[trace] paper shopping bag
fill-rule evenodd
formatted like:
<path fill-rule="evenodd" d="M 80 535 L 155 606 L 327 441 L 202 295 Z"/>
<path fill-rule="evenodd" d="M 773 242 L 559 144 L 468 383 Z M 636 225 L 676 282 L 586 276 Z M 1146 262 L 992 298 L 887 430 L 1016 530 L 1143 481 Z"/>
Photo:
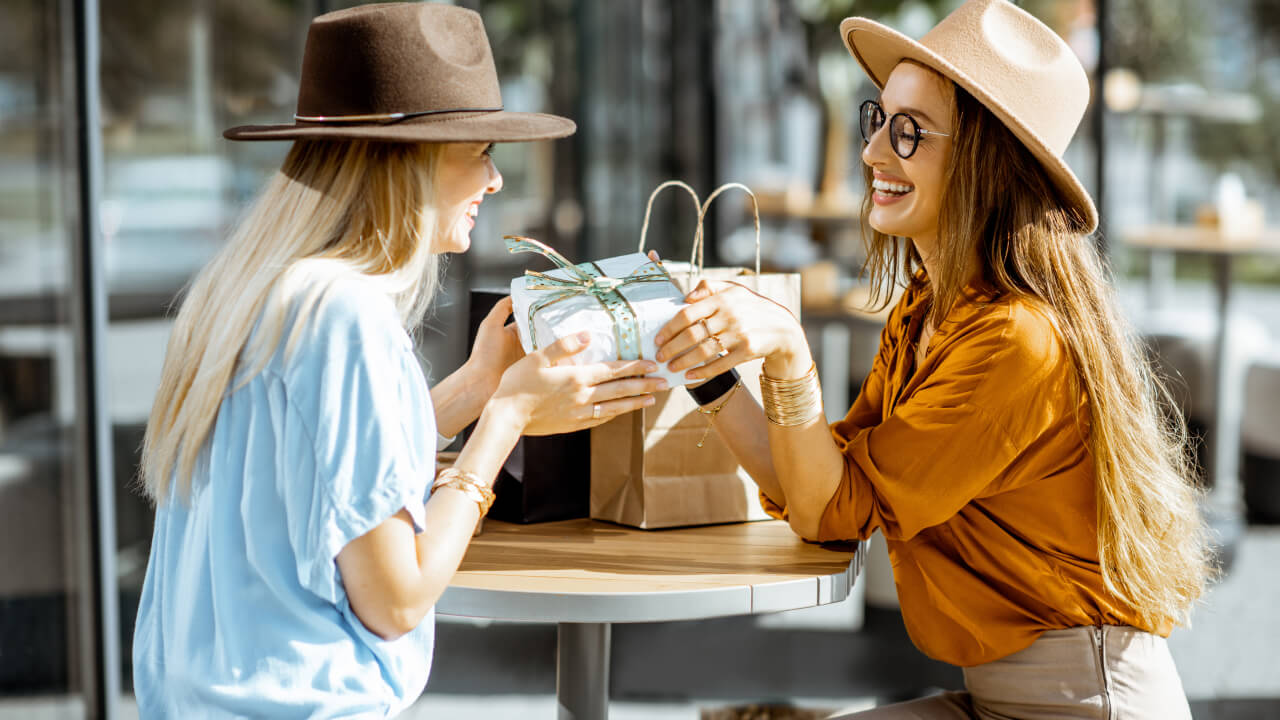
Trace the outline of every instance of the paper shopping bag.
<path fill-rule="evenodd" d="M 697 404 L 682 387 L 655 394 L 657 402 L 652 406 L 617 418 L 590 430 L 591 454 L 590 517 L 642 528 L 659 528 L 768 519 L 759 504 L 756 486 L 714 430 L 707 435 L 707 418 L 697 411 Z M 724 191 L 735 188 L 746 191 L 754 207 L 755 197 L 747 187 L 735 183 L 720 187 L 703 203 L 689 185 L 671 180 L 655 189 L 650 197 L 639 245 L 642 253 L 654 197 L 667 187 L 680 187 L 692 196 L 699 210 L 690 263 L 686 269 L 667 262 L 672 279 L 687 292 L 703 277 L 737 282 L 783 305 L 799 318 L 800 308 L 800 279 L 797 273 L 760 273 L 758 209 L 756 212 L 757 256 L 755 272 L 742 268 L 704 268 L 701 261 L 702 223 L 712 201 Z M 738 366 L 744 389 L 760 400 L 759 376 L 762 361 L 757 360 Z M 706 433 L 702 447 L 697 446 Z"/>

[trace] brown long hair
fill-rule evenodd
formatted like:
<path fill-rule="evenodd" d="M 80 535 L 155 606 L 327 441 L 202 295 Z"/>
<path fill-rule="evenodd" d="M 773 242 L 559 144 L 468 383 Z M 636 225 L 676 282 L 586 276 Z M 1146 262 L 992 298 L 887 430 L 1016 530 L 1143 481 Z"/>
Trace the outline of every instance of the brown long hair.
<path fill-rule="evenodd" d="M 940 208 L 936 276 L 921 277 L 922 258 L 911 244 L 863 226 L 874 293 L 886 305 L 894 283 L 905 281 L 919 285 L 931 298 L 930 315 L 936 327 L 955 303 L 966 283 L 979 274 L 1003 295 L 1029 300 L 1045 310 L 1075 364 L 1079 385 L 1088 398 L 1087 437 L 1095 468 L 1099 554 L 1103 581 L 1109 592 L 1132 608 L 1148 627 L 1158 627 L 1167 621 L 1184 622 L 1212 573 L 1206 530 L 1200 514 L 1185 424 L 1134 333 L 1120 314 L 1105 261 L 1082 229 L 1085 216 L 1064 202 L 1040 163 L 1000 120 L 962 88 L 949 83 L 955 90 L 951 155 Z M 867 188 L 863 217 L 871 211 L 871 170 L 865 167 Z"/>

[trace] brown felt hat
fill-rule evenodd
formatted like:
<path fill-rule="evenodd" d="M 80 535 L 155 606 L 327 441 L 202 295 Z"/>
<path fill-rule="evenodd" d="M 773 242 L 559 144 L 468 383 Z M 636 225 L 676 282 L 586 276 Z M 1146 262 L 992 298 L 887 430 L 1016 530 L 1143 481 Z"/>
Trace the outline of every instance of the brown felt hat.
<path fill-rule="evenodd" d="M 970 93 L 1012 131 L 1041 163 L 1065 200 L 1083 215 L 1083 233 L 1092 233 L 1098 226 L 1097 208 L 1085 188 L 1062 158 L 1083 117 L 1090 100 L 1089 79 L 1081 63 L 1063 40 L 1035 17 L 1004 0 L 968 0 L 917 41 L 870 19 L 859 17 L 846 18 L 839 26 L 845 45 L 881 90 L 895 67 L 903 60 L 912 60 L 937 71 Z"/>
<path fill-rule="evenodd" d="M 223 136 L 231 140 L 360 139 L 400 142 L 502 142 L 553 139 L 570 135 L 577 129 L 573 120 L 549 114 L 505 112 L 491 49 L 479 13 L 462 8 L 434 3 L 389 3 L 362 6 L 324 14 L 312 20 L 305 45 L 295 119 L 293 124 L 239 126 L 226 130 Z"/>

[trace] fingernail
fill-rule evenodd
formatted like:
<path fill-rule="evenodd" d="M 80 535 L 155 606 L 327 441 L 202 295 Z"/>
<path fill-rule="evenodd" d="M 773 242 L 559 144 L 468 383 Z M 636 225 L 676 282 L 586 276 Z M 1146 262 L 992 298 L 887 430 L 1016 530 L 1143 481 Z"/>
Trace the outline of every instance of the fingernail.
<path fill-rule="evenodd" d="M 655 336 L 655 345 L 659 346 L 665 343 L 665 335 L 661 333 Z"/>
<path fill-rule="evenodd" d="M 664 378 L 658 378 L 657 385 L 659 390 L 665 390 L 669 388 L 669 382 Z"/>
<path fill-rule="evenodd" d="M 582 331 L 577 334 L 577 339 L 584 343 L 589 343 L 591 336 L 588 331 Z"/>
<path fill-rule="evenodd" d="M 658 363 L 651 362 L 647 362 L 644 367 L 645 373 L 649 373 L 656 372 L 659 368 Z"/>
<path fill-rule="evenodd" d="M 698 376 L 696 371 L 690 371 L 685 374 L 686 379 L 692 380 L 696 380 Z"/>
<path fill-rule="evenodd" d="M 665 360 L 665 353 L 664 353 L 660 351 L 656 354 L 655 359 L 660 362 Z"/>
<path fill-rule="evenodd" d="M 652 405 L 657 401 L 651 396 L 647 396 L 643 401 L 643 406 L 650 406 Z"/>

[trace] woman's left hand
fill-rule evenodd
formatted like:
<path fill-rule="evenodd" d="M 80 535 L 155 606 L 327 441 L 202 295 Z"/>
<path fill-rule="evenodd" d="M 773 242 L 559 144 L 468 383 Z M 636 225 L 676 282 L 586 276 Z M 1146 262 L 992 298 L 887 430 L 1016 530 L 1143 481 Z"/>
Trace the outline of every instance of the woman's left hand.
<path fill-rule="evenodd" d="M 667 362 L 670 371 L 687 370 L 686 377 L 691 380 L 706 380 L 749 360 L 764 358 L 776 377 L 798 376 L 808 371 L 812 363 L 801 325 L 792 313 L 783 306 L 736 283 L 704 280 L 684 299 L 690 304 L 679 311 L 654 339 L 658 348 L 657 361 Z M 804 365 L 796 372 L 790 368 Z"/>
<path fill-rule="evenodd" d="M 463 367 L 470 373 L 475 387 L 482 388 L 485 400 L 494 392 L 507 368 L 525 356 L 514 323 L 506 324 L 512 313 L 512 299 L 508 296 L 496 303 L 479 325 L 472 351 Z"/>

